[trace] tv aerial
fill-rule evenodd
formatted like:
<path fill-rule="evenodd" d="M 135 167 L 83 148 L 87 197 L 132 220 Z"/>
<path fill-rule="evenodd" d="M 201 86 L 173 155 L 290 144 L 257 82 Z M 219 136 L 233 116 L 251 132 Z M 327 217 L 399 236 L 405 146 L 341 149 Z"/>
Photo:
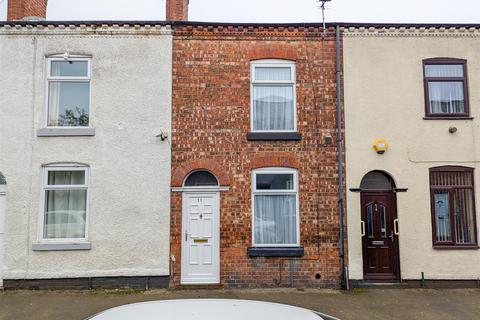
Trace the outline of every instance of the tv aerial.
<path fill-rule="evenodd" d="M 326 4 L 327 2 L 331 2 L 333 0 L 317 0 L 320 4 L 320 8 L 322 11 L 322 16 L 323 30 L 325 34 L 326 32 L 325 13 L 326 8 Z"/>

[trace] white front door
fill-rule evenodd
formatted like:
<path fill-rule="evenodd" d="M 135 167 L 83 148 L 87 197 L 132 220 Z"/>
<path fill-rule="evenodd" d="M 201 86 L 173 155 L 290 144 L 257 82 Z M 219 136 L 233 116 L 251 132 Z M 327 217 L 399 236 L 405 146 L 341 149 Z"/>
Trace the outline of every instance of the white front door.
<path fill-rule="evenodd" d="M 182 224 L 182 257 L 181 284 L 215 284 L 219 283 L 219 213 L 219 192 L 183 192 L 183 199 Z"/>

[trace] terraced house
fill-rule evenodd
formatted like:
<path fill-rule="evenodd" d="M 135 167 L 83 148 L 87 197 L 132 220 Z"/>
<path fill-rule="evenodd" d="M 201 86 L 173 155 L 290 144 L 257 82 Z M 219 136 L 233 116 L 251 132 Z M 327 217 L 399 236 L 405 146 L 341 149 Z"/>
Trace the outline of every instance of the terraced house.
<path fill-rule="evenodd" d="M 333 26 L 325 30 L 319 25 L 258 25 L 191 23 L 187 21 L 188 1 L 167 1 L 167 22 L 44 22 L 46 1 L 9 0 L 10 21 L 0 24 L 2 78 L 0 82 L 2 101 L 0 168 L 6 179 L 5 235 L 4 284 L 6 288 L 85 288 L 130 286 L 144 288 L 163 286 L 212 285 L 227 287 L 306 286 L 338 286 L 341 273 L 338 203 L 339 191 L 338 160 L 343 158 L 337 147 L 340 108 L 337 102 L 341 52 L 340 39 Z"/>
<path fill-rule="evenodd" d="M 9 21 L 0 23 L 0 280 L 5 288 L 190 287 L 331 287 L 393 283 L 475 286 L 480 274 L 477 213 L 478 113 L 480 102 L 480 25 L 313 24 L 208 23 L 188 21 L 188 0 L 166 0 L 167 21 L 45 22 L 46 0 L 9 0 Z"/>
<path fill-rule="evenodd" d="M 466 286 L 476 286 L 480 273 L 480 253 L 478 245 L 478 224 L 477 213 L 479 176 L 478 167 L 478 120 L 480 104 L 480 25 L 365 25 L 350 26 L 344 30 L 344 60 L 346 139 L 346 172 L 350 279 L 355 282 L 403 282 L 417 285 L 422 281 L 427 284 Z"/>
<path fill-rule="evenodd" d="M 235 24 L 193 23 L 187 21 L 188 1 L 172 1 L 166 12 L 174 22 L 172 150 L 171 287 L 212 284 L 227 287 L 264 287 L 283 286 L 338 287 L 341 275 L 341 248 L 338 207 L 338 130 L 340 109 L 337 103 L 337 63 L 341 57 L 340 40 L 333 27 L 323 30 L 320 24 L 302 25 Z"/>
<path fill-rule="evenodd" d="M 94 23 L 49 23 L 33 18 L 34 21 L 1 22 L 0 27 L 0 94 L 1 98 L 0 137 L 0 169 L 6 181 L 6 186 L 0 186 L 0 209 L 5 217 L 4 238 L 0 222 L 0 246 L 5 248 L 0 262 L 4 287 L 9 288 L 87 288 L 132 285 L 139 287 L 167 286 L 169 273 L 170 158 L 171 106 L 171 84 L 172 32 L 167 24 L 137 26 Z M 9 0 L 10 20 L 33 16 L 45 17 L 46 1 L 21 1 Z"/>

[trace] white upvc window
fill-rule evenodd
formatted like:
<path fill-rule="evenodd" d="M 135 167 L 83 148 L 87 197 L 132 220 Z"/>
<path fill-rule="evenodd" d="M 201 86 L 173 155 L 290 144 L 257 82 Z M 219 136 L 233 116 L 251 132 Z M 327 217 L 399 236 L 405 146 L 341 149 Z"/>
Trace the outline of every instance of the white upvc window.
<path fill-rule="evenodd" d="M 91 58 L 79 57 L 53 57 L 47 59 L 47 92 L 46 96 L 47 114 L 47 127 L 76 128 L 90 127 L 90 111 Z"/>
<path fill-rule="evenodd" d="M 41 218 L 39 225 L 39 240 L 43 242 L 77 242 L 85 241 L 87 237 L 88 197 L 89 173 L 89 167 L 84 165 L 59 164 L 44 167 L 42 194 Z"/>
<path fill-rule="evenodd" d="M 254 170 L 252 174 L 252 186 L 253 194 L 252 198 L 253 218 L 253 225 L 252 232 L 253 246 L 264 247 L 278 247 L 299 246 L 300 242 L 299 229 L 298 177 L 297 170 L 286 168 L 265 168 Z"/>
<path fill-rule="evenodd" d="M 258 60 L 251 63 L 251 128 L 252 132 L 295 132 L 297 129 L 296 118 L 296 78 L 295 63 L 291 61 L 267 59 L 269 60 Z"/>

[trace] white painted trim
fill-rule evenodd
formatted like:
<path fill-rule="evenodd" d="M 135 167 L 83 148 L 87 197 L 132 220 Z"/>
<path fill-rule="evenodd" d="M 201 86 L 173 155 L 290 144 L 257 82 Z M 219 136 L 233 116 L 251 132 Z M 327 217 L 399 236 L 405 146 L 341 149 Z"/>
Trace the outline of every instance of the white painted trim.
<path fill-rule="evenodd" d="M 181 240 L 181 272 L 180 276 L 182 285 L 193 285 L 216 284 L 220 283 L 220 192 L 191 192 L 184 192 L 182 195 L 182 223 L 180 240 Z M 187 197 L 192 196 L 201 196 L 203 195 L 214 195 L 215 199 L 214 220 L 214 224 L 212 232 L 212 241 L 214 241 L 212 247 L 215 251 L 212 255 L 212 264 L 216 264 L 215 271 L 215 278 L 209 281 L 203 280 L 188 279 L 185 275 L 188 264 L 186 257 L 186 253 L 188 249 L 187 244 L 188 244 L 184 239 L 185 229 L 188 224 L 188 206 Z"/>
<path fill-rule="evenodd" d="M 49 127 L 47 128 L 43 128 L 37 129 L 37 137 L 54 137 L 75 136 L 95 136 L 95 128 L 89 127 Z"/>
<path fill-rule="evenodd" d="M 65 61 L 62 55 L 54 55 L 52 56 L 46 57 L 45 96 L 45 119 L 44 123 L 46 128 L 55 129 L 57 128 L 66 130 L 73 129 L 94 129 L 92 125 L 92 89 L 91 68 L 92 56 L 72 56 L 67 59 L 73 61 L 87 61 L 87 77 L 81 77 L 51 76 L 51 61 Z M 84 82 L 89 83 L 89 125 L 86 127 L 80 127 L 50 126 L 48 125 L 49 113 L 49 92 L 50 82 Z"/>
<path fill-rule="evenodd" d="M 251 231 L 252 247 L 300 247 L 300 222 L 299 199 L 299 191 L 298 170 L 289 168 L 279 167 L 271 167 L 269 168 L 262 168 L 256 169 L 252 171 L 252 193 L 251 200 L 252 226 Z M 274 194 L 296 195 L 296 222 L 297 242 L 294 244 L 256 244 L 254 235 L 255 225 L 254 227 L 255 219 L 255 206 L 254 202 L 255 198 L 255 195 L 276 195 Z M 256 190 L 256 174 L 293 174 L 294 184 L 294 189 L 278 190 Z"/>
<path fill-rule="evenodd" d="M 172 187 L 171 190 L 173 192 L 220 192 L 229 191 L 231 187 L 227 186 L 216 186 L 218 187 L 212 186 L 214 187 Z"/>
<path fill-rule="evenodd" d="M 90 168 L 91 167 L 79 164 L 54 164 L 43 166 L 41 190 L 41 198 L 40 211 L 37 232 L 37 240 L 39 244 L 57 244 L 88 243 L 89 219 L 89 200 L 90 194 L 89 190 L 90 172 Z M 45 204 L 46 199 L 45 195 L 47 190 L 65 190 L 63 189 L 74 190 L 86 190 L 86 206 L 85 229 L 85 238 L 69 238 L 49 239 L 45 239 L 44 236 Z M 82 185 L 47 185 L 49 171 L 85 171 L 85 183 Z"/>
<path fill-rule="evenodd" d="M 32 244 L 32 251 L 64 251 L 85 250 L 90 250 L 91 248 L 91 243 L 87 242 L 79 242 L 75 243 L 38 243 Z"/>
<path fill-rule="evenodd" d="M 261 60 L 256 60 L 251 62 L 250 71 L 250 128 L 251 132 L 297 132 L 297 106 L 296 83 L 296 66 L 295 62 L 289 60 L 271 59 L 263 59 Z M 255 85 L 269 85 L 273 86 L 277 85 L 282 86 L 287 85 L 292 85 L 293 89 L 293 93 L 294 117 L 294 126 L 293 130 L 254 130 L 253 112 L 254 100 L 253 94 Z M 282 68 L 289 67 L 291 70 L 291 80 L 277 81 L 263 81 L 255 80 L 255 67 L 275 67 Z"/>

